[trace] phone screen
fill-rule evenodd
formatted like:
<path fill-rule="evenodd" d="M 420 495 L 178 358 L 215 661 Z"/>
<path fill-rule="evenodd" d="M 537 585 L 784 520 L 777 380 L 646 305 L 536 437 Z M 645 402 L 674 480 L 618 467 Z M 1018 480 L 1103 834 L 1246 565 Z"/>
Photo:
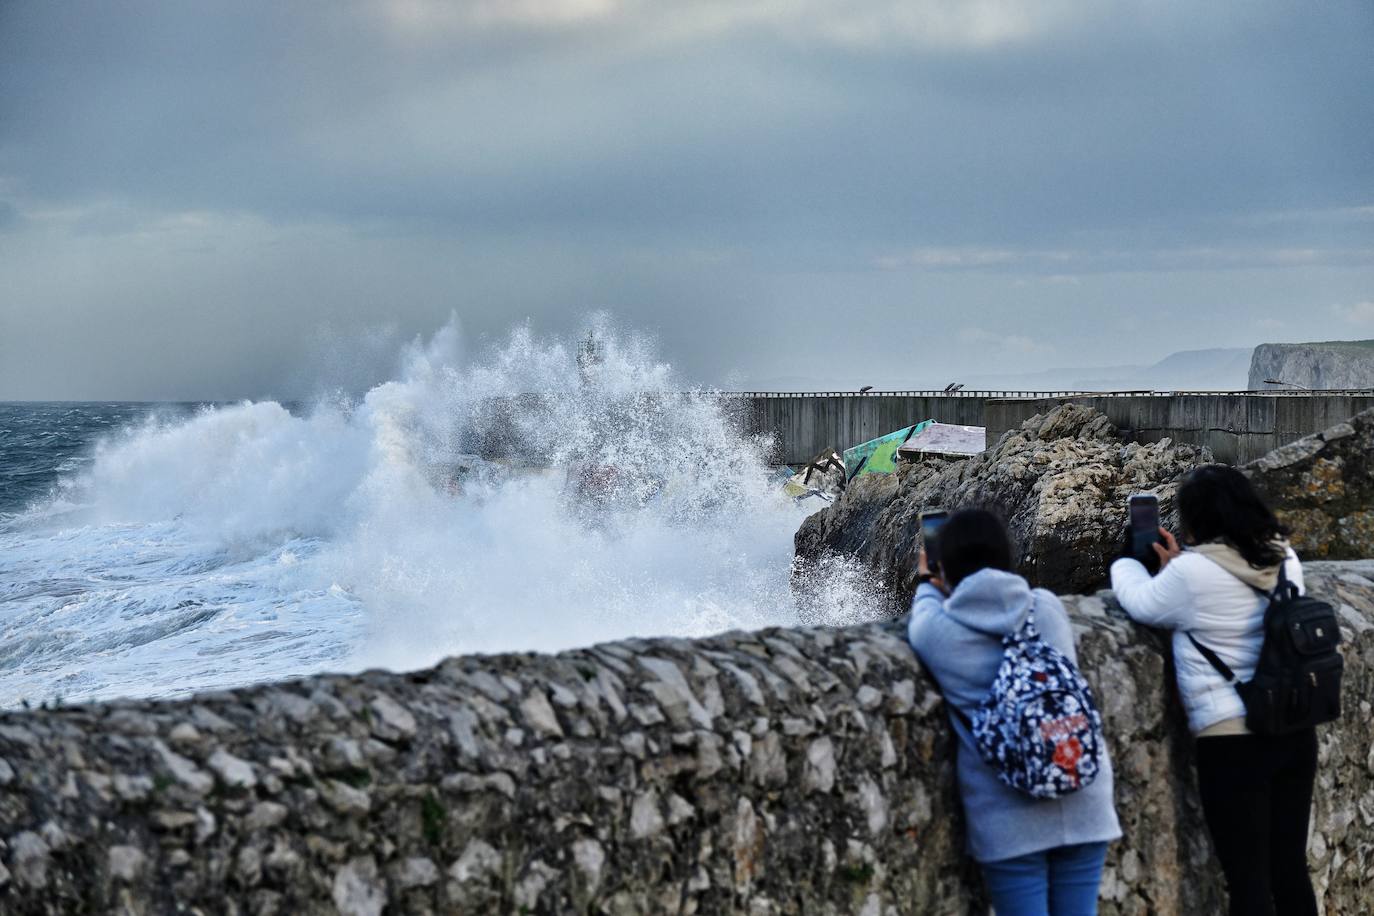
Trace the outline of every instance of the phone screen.
<path fill-rule="evenodd" d="M 1132 553 L 1138 559 L 1145 560 L 1153 556 L 1152 545 L 1160 541 L 1159 530 L 1160 526 L 1158 500 L 1152 496 L 1132 496 L 1129 502 L 1130 524 L 1132 536 Z"/>
<path fill-rule="evenodd" d="M 926 552 L 928 565 L 933 568 L 939 561 L 938 539 L 937 535 L 940 528 L 948 517 L 948 513 L 943 511 L 923 513 L 920 520 L 923 544 Z"/>

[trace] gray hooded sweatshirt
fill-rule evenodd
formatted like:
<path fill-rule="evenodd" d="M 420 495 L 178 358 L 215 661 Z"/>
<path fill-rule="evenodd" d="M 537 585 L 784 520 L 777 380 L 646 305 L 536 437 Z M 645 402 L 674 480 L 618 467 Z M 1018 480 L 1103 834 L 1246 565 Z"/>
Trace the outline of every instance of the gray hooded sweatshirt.
<path fill-rule="evenodd" d="M 938 683 L 947 703 L 971 717 L 989 690 L 1003 656 L 1002 637 L 1020 626 L 1034 603 L 1036 625 L 1043 638 L 1077 664 L 1072 630 L 1060 600 L 1047 590 L 1031 590 L 1023 577 L 987 568 L 963 579 L 948 599 L 930 583 L 918 587 L 908 625 L 908 640 L 923 664 Z M 994 862 L 1061 846 L 1114 840 L 1122 836 L 1113 803 L 1113 773 L 1109 759 L 1103 758 L 1101 771 L 1091 785 L 1059 799 L 1040 800 L 1006 786 L 982 760 L 964 721 L 950 715 L 958 739 L 957 774 L 966 819 L 970 854 L 979 862 Z"/>

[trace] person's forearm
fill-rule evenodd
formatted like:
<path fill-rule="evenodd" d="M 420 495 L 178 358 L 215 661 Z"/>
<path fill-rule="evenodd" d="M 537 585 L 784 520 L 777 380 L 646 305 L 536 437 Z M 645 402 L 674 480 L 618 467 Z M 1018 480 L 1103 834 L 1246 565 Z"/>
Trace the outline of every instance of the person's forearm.
<path fill-rule="evenodd" d="M 1148 625 L 1175 628 L 1179 626 L 1187 609 L 1188 597 L 1180 575 L 1172 564 L 1152 579 L 1142 563 L 1134 559 L 1124 558 L 1113 562 L 1111 569 L 1111 584 L 1117 600 L 1121 606 L 1134 620 Z"/>

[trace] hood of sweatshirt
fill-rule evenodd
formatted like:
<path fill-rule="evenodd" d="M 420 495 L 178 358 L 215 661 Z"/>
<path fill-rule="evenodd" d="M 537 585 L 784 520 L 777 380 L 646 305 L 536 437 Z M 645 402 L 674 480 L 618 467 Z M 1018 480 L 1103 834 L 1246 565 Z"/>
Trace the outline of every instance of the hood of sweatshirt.
<path fill-rule="evenodd" d="M 1012 632 L 1022 624 L 1033 603 L 1032 591 L 1025 579 L 1016 574 L 993 569 L 984 569 L 963 579 L 944 603 L 944 612 L 963 625 L 980 632 L 1000 637 Z"/>
<path fill-rule="evenodd" d="M 1258 569 L 1254 568 L 1235 547 L 1220 541 L 1197 544 L 1192 550 L 1204 556 L 1246 584 L 1267 592 L 1273 591 L 1278 585 L 1280 564 Z M 1289 544 L 1285 539 L 1275 542 L 1286 552 Z"/>

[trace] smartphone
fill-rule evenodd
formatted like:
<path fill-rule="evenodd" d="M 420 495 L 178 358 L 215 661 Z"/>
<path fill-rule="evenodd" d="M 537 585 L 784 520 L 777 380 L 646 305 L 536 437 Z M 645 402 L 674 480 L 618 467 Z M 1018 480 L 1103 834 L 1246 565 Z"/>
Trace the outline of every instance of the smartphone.
<path fill-rule="evenodd" d="M 920 525 L 923 545 L 926 553 L 928 565 L 933 572 L 940 561 L 937 533 L 942 524 L 947 520 L 949 512 L 941 510 L 921 512 L 920 519 Z"/>
<path fill-rule="evenodd" d="M 1140 494 L 1129 497 L 1129 514 L 1132 550 L 1132 555 L 1137 559 L 1147 563 L 1156 559 L 1153 549 L 1154 544 L 1163 542 L 1160 532 L 1160 523 L 1158 499 L 1155 495 Z"/>

